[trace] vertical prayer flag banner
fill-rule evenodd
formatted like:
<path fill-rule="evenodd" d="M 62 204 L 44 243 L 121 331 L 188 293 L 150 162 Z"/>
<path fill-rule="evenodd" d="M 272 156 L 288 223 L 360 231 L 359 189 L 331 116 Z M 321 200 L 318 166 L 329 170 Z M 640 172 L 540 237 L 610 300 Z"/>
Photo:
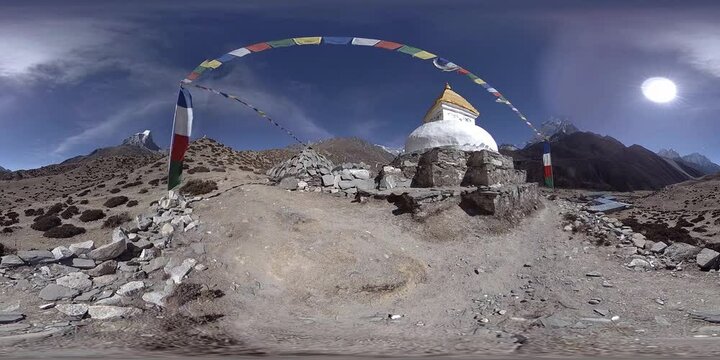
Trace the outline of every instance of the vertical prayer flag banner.
<path fill-rule="evenodd" d="M 173 136 L 171 143 L 170 159 L 168 169 L 168 191 L 180 185 L 183 164 L 185 153 L 188 147 L 191 134 L 193 117 L 192 102 L 191 94 L 188 90 L 181 88 L 179 94 L 175 110 L 173 129 Z"/>
<path fill-rule="evenodd" d="M 545 184 L 547 187 L 554 188 L 554 182 L 552 169 L 551 152 L 550 142 L 544 142 L 543 150 L 543 154 L 544 176 Z"/>

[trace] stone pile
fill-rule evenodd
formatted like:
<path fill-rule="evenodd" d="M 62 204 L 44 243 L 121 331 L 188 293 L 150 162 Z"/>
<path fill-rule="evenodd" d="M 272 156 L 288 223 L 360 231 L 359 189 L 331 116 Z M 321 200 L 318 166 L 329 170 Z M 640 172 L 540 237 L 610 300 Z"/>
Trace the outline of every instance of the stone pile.
<path fill-rule="evenodd" d="M 713 249 L 679 242 L 671 242 L 667 239 L 648 239 L 642 233 L 636 232 L 629 226 L 624 225 L 620 220 L 600 212 L 592 213 L 586 210 L 586 205 L 562 200 L 557 200 L 565 220 L 564 231 L 585 233 L 597 239 L 599 244 L 616 246 L 619 252 L 627 261 L 626 266 L 638 270 L 653 270 L 662 269 L 681 270 L 685 264 L 694 263 L 702 270 L 716 271 L 720 266 L 720 253 Z"/>
<path fill-rule="evenodd" d="M 300 180 L 316 186 L 319 185 L 319 176 L 331 174 L 331 170 L 334 168 L 334 164 L 328 159 L 311 148 L 306 148 L 296 155 L 268 170 L 267 174 L 271 180 L 282 183 L 282 180 L 288 178 Z"/>
<path fill-rule="evenodd" d="M 329 160 L 308 147 L 295 156 L 271 169 L 268 174 L 273 181 L 277 182 L 279 187 L 287 190 L 331 193 L 346 196 L 353 196 L 360 190 L 374 189 L 376 185 L 369 166 L 363 163 L 346 163 L 336 166 Z"/>
<path fill-rule="evenodd" d="M 171 191 L 168 196 L 161 199 L 150 214 L 140 215 L 127 228 L 117 227 L 106 244 L 97 244 L 93 240 L 57 247 L 51 250 L 39 250 L 19 251 L 15 254 L 2 256 L 0 263 L 0 286 L 12 286 L 33 292 L 38 290 L 38 297 L 47 302 L 39 308 L 46 311 L 58 311 L 73 321 L 85 318 L 103 320 L 128 317 L 141 313 L 143 309 L 136 307 L 141 298 L 146 307 L 165 306 L 165 301 L 173 292 L 175 287 L 194 269 L 204 266 L 192 258 L 173 256 L 176 250 L 173 239 L 183 232 L 198 230 L 199 221 L 193 218 L 191 204 L 203 198 L 186 199 L 181 195 Z"/>

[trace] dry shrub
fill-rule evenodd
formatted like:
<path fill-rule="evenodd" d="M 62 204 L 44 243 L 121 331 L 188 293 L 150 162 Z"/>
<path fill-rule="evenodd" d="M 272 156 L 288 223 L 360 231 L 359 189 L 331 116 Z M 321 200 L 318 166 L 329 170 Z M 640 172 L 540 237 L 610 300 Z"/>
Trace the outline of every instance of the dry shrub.
<path fill-rule="evenodd" d="M 117 196 L 115 197 L 110 198 L 103 204 L 105 207 L 112 208 L 124 204 L 129 200 L 128 197 L 124 196 Z"/>
<path fill-rule="evenodd" d="M 52 215 L 57 214 L 63 210 L 64 206 L 64 204 L 60 203 L 56 203 L 53 205 L 47 210 L 46 215 Z"/>
<path fill-rule="evenodd" d="M 90 202 L 86 199 L 84 199 L 80 201 L 80 203 L 81 205 L 85 205 L 89 203 Z"/>
<path fill-rule="evenodd" d="M 32 229 L 39 231 L 46 231 L 58 226 L 62 223 L 61 219 L 56 216 L 48 215 L 36 219 L 34 223 L 31 226 Z"/>
<path fill-rule="evenodd" d="M 114 194 L 116 193 L 119 193 L 121 190 L 117 188 L 114 188 L 108 191 L 111 193 Z"/>
<path fill-rule="evenodd" d="M 50 238 L 68 238 L 87 232 L 84 228 L 80 227 L 70 224 L 63 224 L 63 225 L 55 227 L 45 232 L 42 236 Z"/>
<path fill-rule="evenodd" d="M 188 174 L 211 172 L 209 171 L 211 170 L 204 166 L 198 166 L 188 170 Z"/>
<path fill-rule="evenodd" d="M 138 201 L 136 200 L 131 200 L 127 202 L 126 206 L 129 207 L 133 207 L 138 205 Z"/>
<path fill-rule="evenodd" d="M 102 226 L 104 228 L 115 228 L 127 222 L 131 221 L 131 219 L 127 212 L 111 216 L 106 219 Z"/>
<path fill-rule="evenodd" d="M 202 180 L 194 179 L 189 181 L 179 189 L 181 193 L 195 196 L 200 195 L 206 194 L 218 189 L 216 182 L 211 180 Z"/>
<path fill-rule="evenodd" d="M 79 218 L 82 222 L 88 222 L 98 220 L 103 218 L 106 216 L 103 210 L 99 210 L 95 209 L 93 210 L 87 210 L 83 211 Z"/>
<path fill-rule="evenodd" d="M 61 213 L 60 216 L 64 219 L 69 219 L 76 215 L 80 214 L 79 210 L 76 206 L 72 205 L 74 206 L 70 206 Z"/>

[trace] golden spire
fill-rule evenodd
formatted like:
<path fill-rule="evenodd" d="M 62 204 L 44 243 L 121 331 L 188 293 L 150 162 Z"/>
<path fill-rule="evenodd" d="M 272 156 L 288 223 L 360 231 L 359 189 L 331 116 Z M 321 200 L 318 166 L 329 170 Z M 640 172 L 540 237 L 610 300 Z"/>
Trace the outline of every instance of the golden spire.
<path fill-rule="evenodd" d="M 475 116 L 479 116 L 480 114 L 478 110 L 464 98 L 454 91 L 452 89 L 448 82 L 446 84 L 444 90 L 436 100 L 428 111 L 425 116 L 427 117 L 431 112 L 443 102 L 452 104 L 457 106 L 475 115 Z"/>

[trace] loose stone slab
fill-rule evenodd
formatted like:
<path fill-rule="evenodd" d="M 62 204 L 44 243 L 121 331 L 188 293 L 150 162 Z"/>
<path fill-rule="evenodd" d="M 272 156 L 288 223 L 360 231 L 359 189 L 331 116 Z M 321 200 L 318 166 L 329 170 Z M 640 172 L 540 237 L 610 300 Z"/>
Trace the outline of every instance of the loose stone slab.
<path fill-rule="evenodd" d="M 52 252 L 45 250 L 30 250 L 26 251 L 18 251 L 17 256 L 27 263 L 32 264 L 46 263 L 55 261 L 55 257 Z"/>
<path fill-rule="evenodd" d="M 136 308 L 128 307 L 123 307 L 103 305 L 94 305 L 89 307 L 88 312 L 91 318 L 100 320 L 111 319 L 115 319 L 119 318 L 132 316 L 137 314 L 141 312 L 141 310 Z"/>
<path fill-rule="evenodd" d="M 91 259 L 98 261 L 103 261 L 113 259 L 121 255 L 127 249 L 127 245 L 125 241 L 118 241 L 100 247 L 96 249 L 91 251 L 88 255 Z"/>
<path fill-rule="evenodd" d="M 70 317 L 77 319 L 81 319 L 88 311 L 88 305 L 84 304 L 58 304 L 55 308 L 60 312 Z"/>
<path fill-rule="evenodd" d="M 0 324 L 9 324 L 17 322 L 23 320 L 25 317 L 25 315 L 21 313 L 13 312 L 0 312 Z"/>
<path fill-rule="evenodd" d="M 0 266 L 1 268 L 12 267 L 21 266 L 25 264 L 25 263 L 21 258 L 16 255 L 5 255 L 0 258 Z"/>
<path fill-rule="evenodd" d="M 78 290 L 70 288 L 56 284 L 49 284 L 44 288 L 40 291 L 39 296 L 42 299 L 48 301 L 55 301 L 63 299 L 67 299 L 72 298 L 76 296 L 80 293 Z"/>
<path fill-rule="evenodd" d="M 80 272 L 74 272 L 60 278 L 56 280 L 57 285 L 63 286 L 72 289 L 76 289 L 82 291 L 86 291 L 92 287 L 92 281 L 88 275 Z"/>
<path fill-rule="evenodd" d="M 68 249 L 72 251 L 76 256 L 81 256 L 79 255 L 87 254 L 92 250 L 94 249 L 94 241 L 90 240 L 84 242 L 76 243 L 69 245 Z"/>

